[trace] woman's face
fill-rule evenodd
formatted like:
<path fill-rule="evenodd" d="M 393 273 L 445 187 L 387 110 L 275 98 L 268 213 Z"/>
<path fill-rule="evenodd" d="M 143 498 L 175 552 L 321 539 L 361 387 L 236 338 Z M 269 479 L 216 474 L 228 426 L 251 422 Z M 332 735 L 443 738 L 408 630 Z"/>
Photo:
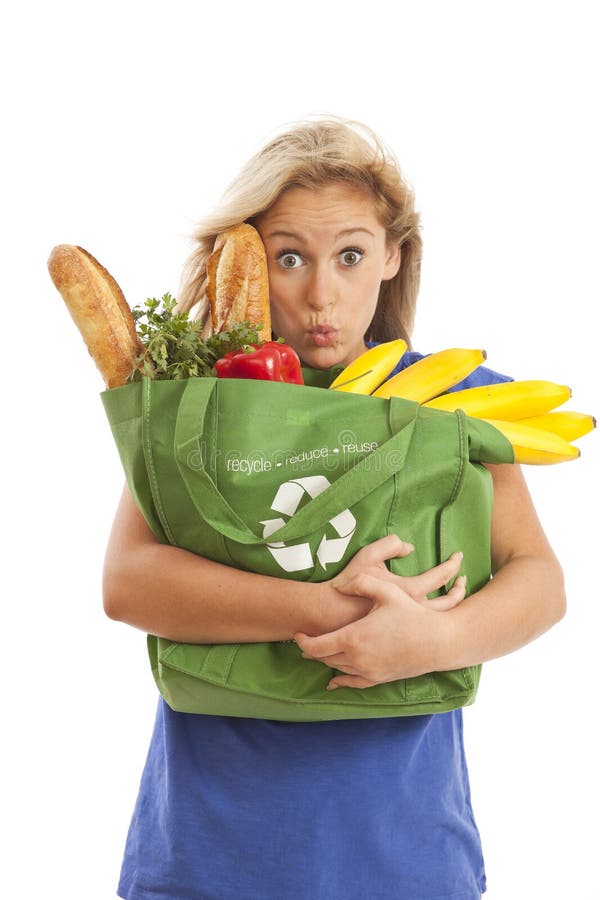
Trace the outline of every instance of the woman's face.
<path fill-rule="evenodd" d="M 388 246 L 385 230 L 376 216 L 373 202 L 366 192 L 340 183 L 332 183 L 321 188 L 294 187 L 287 190 L 270 209 L 259 216 L 254 223 L 262 238 L 267 254 L 273 331 L 293 347 L 306 365 L 317 368 L 327 368 L 339 363 L 346 365 L 365 350 L 364 335 L 374 315 L 381 281 L 390 279 L 397 273 L 400 262 L 400 246 Z"/>

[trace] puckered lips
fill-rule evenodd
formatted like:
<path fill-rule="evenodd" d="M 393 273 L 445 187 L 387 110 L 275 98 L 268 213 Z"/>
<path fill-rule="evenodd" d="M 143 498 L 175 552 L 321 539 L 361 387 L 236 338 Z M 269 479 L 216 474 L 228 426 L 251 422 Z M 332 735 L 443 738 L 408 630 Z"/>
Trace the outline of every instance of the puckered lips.
<path fill-rule="evenodd" d="M 332 324 L 318 324 L 309 329 L 308 334 L 310 339 L 317 347 L 324 347 L 331 346 L 337 342 L 339 332 Z"/>

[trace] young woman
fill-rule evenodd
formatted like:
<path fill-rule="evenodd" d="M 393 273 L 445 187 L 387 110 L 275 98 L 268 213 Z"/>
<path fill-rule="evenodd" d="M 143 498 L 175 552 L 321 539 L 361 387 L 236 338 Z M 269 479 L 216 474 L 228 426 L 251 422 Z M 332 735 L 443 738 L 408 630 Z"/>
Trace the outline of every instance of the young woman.
<path fill-rule="evenodd" d="M 291 723 L 175 713 L 161 700 L 128 838 L 118 894 L 127 900 L 203 898 L 346 900 L 365 897 L 430 900 L 479 898 L 486 887 L 480 840 L 473 816 L 463 746 L 461 712 L 379 720 Z M 360 687 L 434 671 L 472 665 L 512 651 L 541 634 L 562 616 L 565 602 L 560 568 L 539 523 L 518 466 L 491 466 L 495 491 L 492 527 L 493 581 L 466 599 L 463 580 L 444 599 L 428 600 L 426 595 L 455 576 L 461 561 L 455 557 L 414 579 L 391 575 L 384 560 L 412 552 L 400 537 L 389 536 L 359 551 L 334 583 L 301 583 L 236 570 L 157 542 L 125 487 L 106 554 L 104 591 L 106 614 L 146 631 L 178 641 L 208 643 L 281 640 L 295 637 L 305 653 L 338 670 L 330 685 Z M 188 262 L 181 305 L 202 315 L 206 260 L 218 231 L 247 220 L 258 228 L 267 251 L 273 330 L 295 348 L 305 365 L 321 368 L 352 361 L 365 349 L 365 342 L 410 336 L 419 278 L 420 238 L 413 199 L 393 158 L 369 131 L 346 121 L 328 120 L 299 126 L 279 136 L 250 161 L 224 197 L 220 211 L 197 232 L 197 248 Z M 468 379 L 469 385 L 503 379 L 481 368 Z M 412 352 L 399 365 L 419 357 Z"/>

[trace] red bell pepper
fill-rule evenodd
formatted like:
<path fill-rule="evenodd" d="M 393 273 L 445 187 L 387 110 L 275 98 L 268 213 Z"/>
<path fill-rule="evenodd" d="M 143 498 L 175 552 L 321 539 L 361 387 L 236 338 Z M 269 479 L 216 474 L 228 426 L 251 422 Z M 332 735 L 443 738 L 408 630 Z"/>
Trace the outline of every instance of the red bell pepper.
<path fill-rule="evenodd" d="M 238 378 L 248 378 L 277 381 L 298 384 L 304 384 L 303 380 L 299 358 L 291 346 L 278 341 L 271 341 L 258 345 L 252 344 L 243 349 L 229 352 L 215 363 L 215 369 L 217 377 Z"/>

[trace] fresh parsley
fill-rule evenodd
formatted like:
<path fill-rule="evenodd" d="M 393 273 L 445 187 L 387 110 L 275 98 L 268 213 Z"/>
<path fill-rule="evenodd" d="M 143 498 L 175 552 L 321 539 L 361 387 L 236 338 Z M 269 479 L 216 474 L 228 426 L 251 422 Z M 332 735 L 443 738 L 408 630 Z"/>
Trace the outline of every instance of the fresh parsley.
<path fill-rule="evenodd" d="M 144 304 L 133 308 L 132 313 L 138 336 L 146 351 L 136 362 L 137 368 L 132 372 L 131 381 L 139 381 L 143 377 L 164 380 L 214 376 L 213 364 L 228 352 L 240 349 L 249 344 L 258 343 L 258 330 L 247 322 L 236 325 L 228 332 L 222 332 L 203 339 L 200 335 L 204 324 L 189 319 L 187 312 L 173 312 L 177 301 L 168 292 L 160 299 L 148 298 Z"/>

